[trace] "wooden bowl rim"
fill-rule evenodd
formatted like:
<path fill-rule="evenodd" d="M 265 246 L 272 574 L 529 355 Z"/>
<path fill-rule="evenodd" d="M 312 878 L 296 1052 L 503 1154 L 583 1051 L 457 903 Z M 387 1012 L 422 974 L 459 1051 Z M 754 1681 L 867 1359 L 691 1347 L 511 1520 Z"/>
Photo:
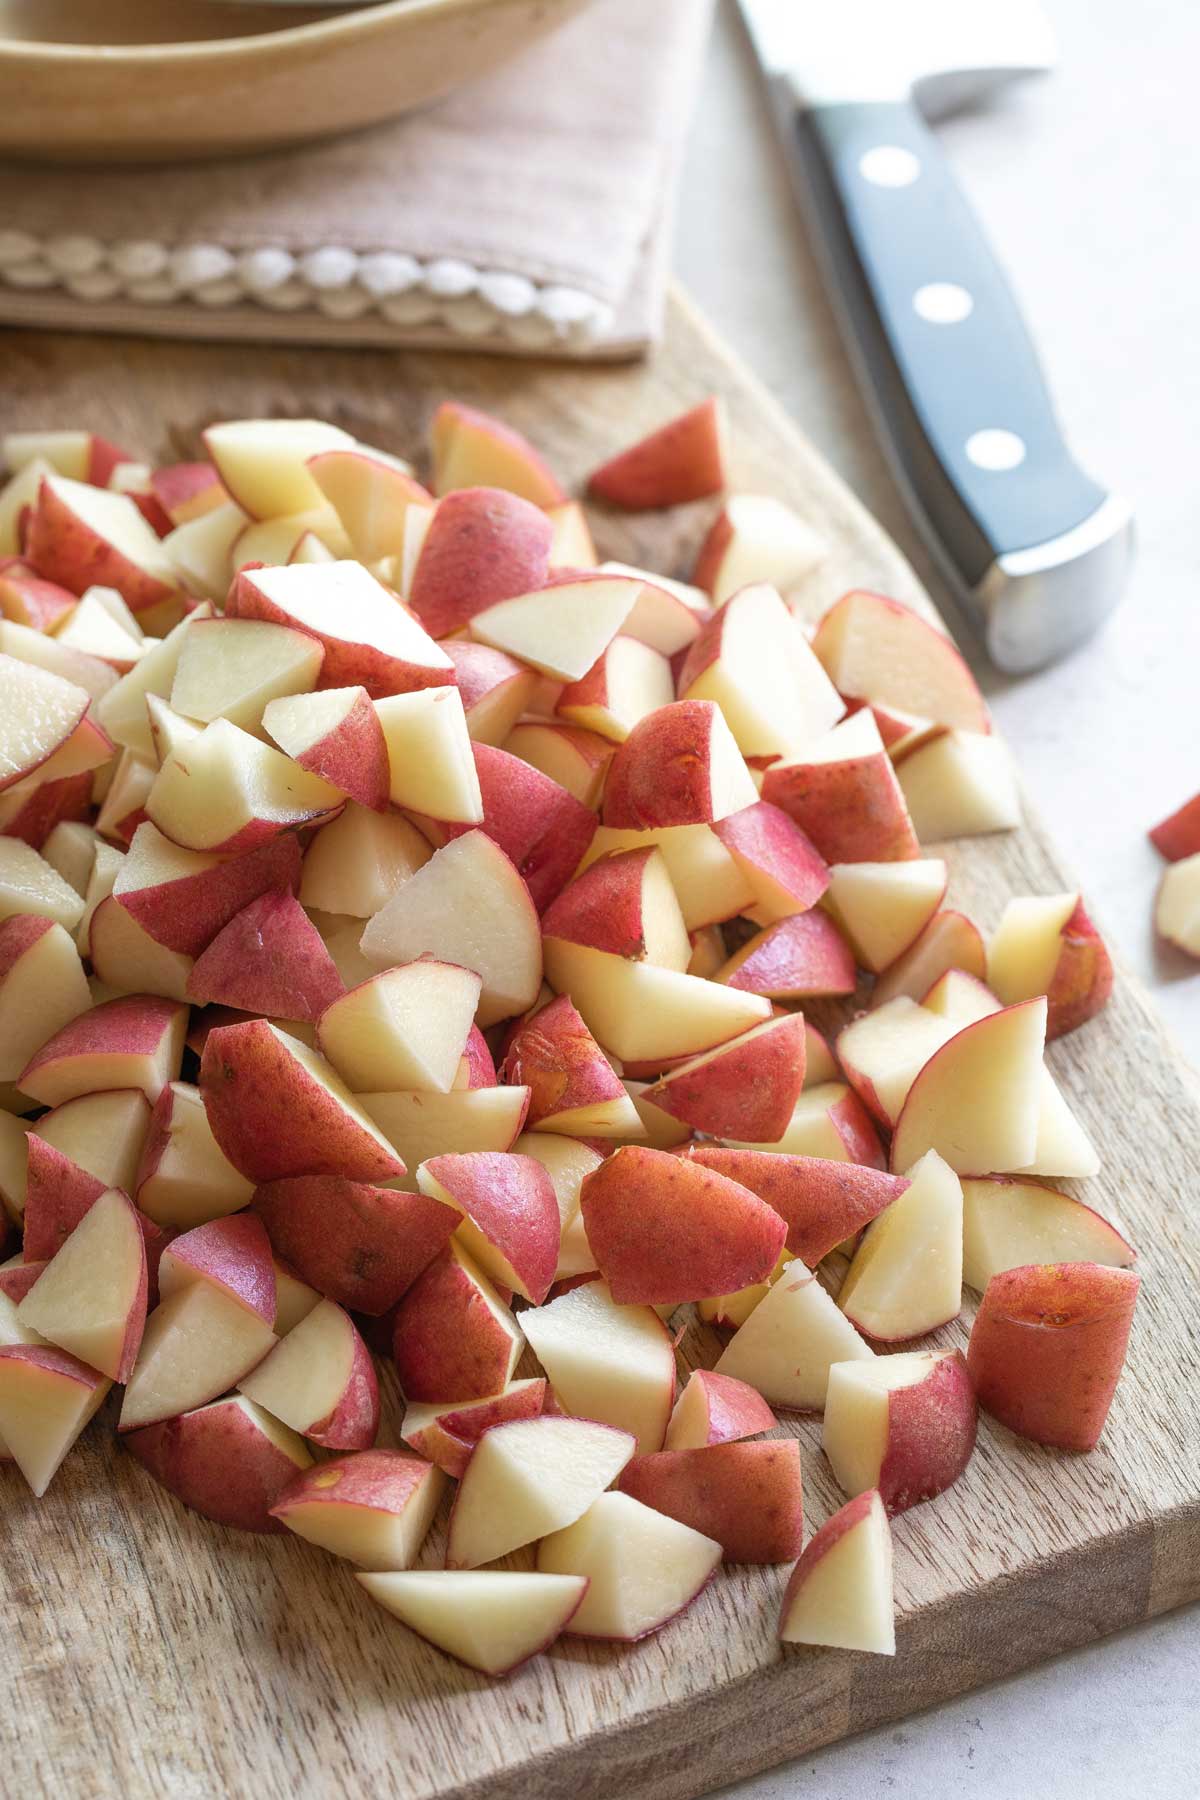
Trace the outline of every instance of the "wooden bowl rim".
<path fill-rule="evenodd" d="M 352 39 L 384 35 L 400 21 L 480 12 L 491 6 L 520 4 L 520 0 L 383 0 L 377 4 L 312 22 L 244 36 L 160 44 L 106 45 L 44 42 L 21 39 L 0 40 L 0 62 L 29 65 L 44 63 L 60 68 L 118 72 L 124 67 L 144 71 L 147 65 L 239 61 L 273 61 L 289 50 L 328 47 Z M 540 0 L 544 9 L 566 9 L 574 0 Z"/>

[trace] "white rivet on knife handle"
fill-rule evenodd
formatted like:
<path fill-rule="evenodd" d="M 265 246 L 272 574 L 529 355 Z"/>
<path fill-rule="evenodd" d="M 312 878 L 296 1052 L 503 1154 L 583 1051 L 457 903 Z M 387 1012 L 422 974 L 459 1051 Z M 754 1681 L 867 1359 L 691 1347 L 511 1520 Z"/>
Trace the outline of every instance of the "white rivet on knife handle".
<path fill-rule="evenodd" d="M 932 324 L 954 324 L 966 319 L 974 308 L 973 296 L 960 284 L 947 282 L 933 282 L 921 286 L 913 296 L 913 307 L 919 317 Z"/>
<path fill-rule="evenodd" d="M 995 472 L 1003 472 L 1016 468 L 1025 460 L 1026 444 L 1018 434 L 1002 428 L 987 428 L 975 432 L 968 438 L 965 448 L 968 459 L 979 468 Z"/>
<path fill-rule="evenodd" d="M 921 171 L 920 161 L 914 153 L 907 149 L 896 145 L 879 145 L 863 153 L 859 160 L 858 169 L 863 178 L 874 185 L 891 188 L 907 187 L 917 180 Z"/>

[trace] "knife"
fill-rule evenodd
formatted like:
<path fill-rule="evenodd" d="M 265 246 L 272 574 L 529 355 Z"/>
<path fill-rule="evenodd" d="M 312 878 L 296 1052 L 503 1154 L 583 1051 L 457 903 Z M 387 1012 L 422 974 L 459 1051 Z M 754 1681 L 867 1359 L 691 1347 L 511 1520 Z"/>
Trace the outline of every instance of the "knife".
<path fill-rule="evenodd" d="M 1032 0 L 839 0 L 821 9 L 793 0 L 739 0 L 853 362 L 903 492 L 996 666 L 1009 672 L 1031 671 L 1066 653 L 1092 633 L 1118 601 L 1133 559 L 1132 509 L 1079 468 L 1065 442 L 1035 349 L 1007 282 L 927 123 L 1016 75 L 1048 70 L 1055 59 L 1049 24 Z"/>

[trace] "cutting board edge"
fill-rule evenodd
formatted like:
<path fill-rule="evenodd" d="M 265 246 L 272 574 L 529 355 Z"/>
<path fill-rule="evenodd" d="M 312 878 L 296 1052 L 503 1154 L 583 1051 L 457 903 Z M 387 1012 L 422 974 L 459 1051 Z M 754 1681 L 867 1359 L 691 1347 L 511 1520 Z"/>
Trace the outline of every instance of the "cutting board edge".
<path fill-rule="evenodd" d="M 896 1658 L 797 1647 L 697 1701 L 685 1700 L 633 1717 L 617 1731 L 602 1731 L 502 1772 L 430 1793 L 430 1800 L 564 1800 L 612 1800 L 696 1800 L 713 1789 L 778 1768 L 781 1764 L 1023 1673 L 1200 1599 L 1200 1504 L 1199 1500 L 1134 1528 L 1124 1527 L 1039 1565 L 1019 1569 L 970 1594 L 959 1593 L 918 1609 L 898 1625 Z M 808 1684 L 818 1657 L 828 1693 L 806 1729 L 793 1729 L 795 1703 L 809 1704 Z M 1172 1557 L 1180 1572 L 1165 1596 L 1154 1591 L 1163 1528 L 1173 1536 Z M 1050 1629 L 1027 1655 L 1031 1621 Z M 697 1728 L 709 1709 L 716 1715 L 712 1727 Z M 1046 1600 L 1049 1585 L 1058 1603 Z"/>

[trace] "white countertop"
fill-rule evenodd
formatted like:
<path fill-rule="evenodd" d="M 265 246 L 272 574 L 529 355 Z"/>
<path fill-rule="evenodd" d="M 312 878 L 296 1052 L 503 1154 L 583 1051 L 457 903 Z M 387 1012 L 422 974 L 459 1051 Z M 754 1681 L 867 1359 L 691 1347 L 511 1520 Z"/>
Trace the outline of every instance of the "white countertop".
<path fill-rule="evenodd" d="M 1197 149 L 1195 71 L 1200 65 L 1200 9 L 1184 0 L 1046 0 L 1060 36 L 1061 68 L 1053 77 L 1017 84 L 982 108 L 938 128 L 956 169 L 1003 257 L 1039 343 L 1067 430 L 1080 461 L 1104 484 L 1133 498 L 1140 534 L 1138 569 L 1122 609 L 1092 644 L 1058 667 L 1013 683 L 974 663 L 1003 730 L 1099 926 L 1154 996 L 1180 1045 L 1200 1067 L 1200 965 L 1155 945 L 1150 914 L 1161 862 L 1144 833 L 1200 787 L 1200 433 L 1200 153 Z M 1153 1791 L 1156 1800 L 1196 1800 L 1193 1746 L 1200 1731 L 1200 1610 L 1192 1609 L 737 1787 L 738 1800 L 779 1800 L 801 1792 L 835 1800 L 914 1792 L 929 1800 L 1024 1795 L 1115 1800 Z M 896 493 L 846 367 L 835 327 L 796 215 L 731 1 L 722 0 L 682 186 L 675 268 L 711 319 L 893 534 L 953 620 L 953 609 Z"/>

